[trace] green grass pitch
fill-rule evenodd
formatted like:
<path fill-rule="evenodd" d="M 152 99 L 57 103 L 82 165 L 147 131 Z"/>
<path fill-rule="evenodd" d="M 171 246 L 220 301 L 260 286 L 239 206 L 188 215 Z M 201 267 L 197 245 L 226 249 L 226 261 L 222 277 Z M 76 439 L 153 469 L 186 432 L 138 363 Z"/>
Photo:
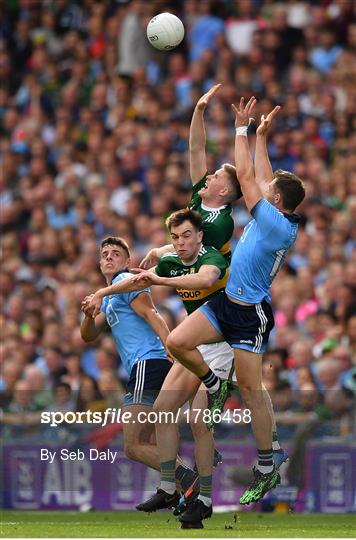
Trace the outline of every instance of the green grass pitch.
<path fill-rule="evenodd" d="M 181 530 L 179 522 L 168 512 L 161 512 L 154 514 L 147 514 L 135 512 L 94 512 L 84 513 L 63 511 L 59 512 L 45 511 L 0 511 L 0 537 L 40 537 L 44 538 L 59 537 L 96 537 L 111 538 L 116 537 L 125 538 L 136 537 L 159 538 L 170 538 L 174 537 L 191 538 L 213 537 L 230 538 L 258 537 L 262 538 L 275 537 L 329 537 L 333 538 L 342 537 L 355 538 L 356 526 L 356 515 L 283 514 L 240 512 L 233 512 L 214 514 L 211 519 L 204 521 L 204 529 L 198 530 Z"/>

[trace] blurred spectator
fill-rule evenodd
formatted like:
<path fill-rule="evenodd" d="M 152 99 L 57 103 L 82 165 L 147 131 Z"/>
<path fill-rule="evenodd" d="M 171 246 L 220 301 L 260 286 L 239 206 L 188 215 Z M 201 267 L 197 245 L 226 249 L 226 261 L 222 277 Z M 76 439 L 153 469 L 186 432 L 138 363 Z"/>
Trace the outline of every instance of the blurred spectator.
<path fill-rule="evenodd" d="M 79 353 L 73 352 L 68 352 L 65 356 L 64 363 L 65 369 L 65 373 L 61 376 L 60 381 L 69 385 L 72 392 L 78 392 L 84 373 L 81 364 L 81 357 Z"/>
<path fill-rule="evenodd" d="M 75 406 L 75 410 L 80 412 L 91 411 L 101 411 L 105 409 L 106 405 L 102 395 L 99 389 L 98 385 L 95 380 L 88 376 L 84 376 L 81 382 L 78 393 L 77 400 Z"/>
<path fill-rule="evenodd" d="M 54 388 L 53 403 L 45 410 L 56 412 L 60 412 L 64 413 L 69 411 L 73 411 L 74 407 L 74 403 L 72 394 L 72 390 L 69 384 L 62 382 L 58 382 Z"/>
<path fill-rule="evenodd" d="M 13 438 L 19 438 L 33 434 L 36 434 L 40 420 L 40 408 L 33 402 L 33 393 L 29 381 L 17 381 L 14 386 L 13 398 L 7 407 L 0 411 L 0 425 L 4 425 L 4 437 Z"/>
<path fill-rule="evenodd" d="M 48 405 L 52 403 L 53 397 L 51 388 L 46 387 L 46 376 L 41 369 L 32 364 L 25 366 L 23 372 L 23 376 L 25 381 L 27 381 L 33 394 L 33 401 L 36 406 L 40 409 L 45 409 Z"/>
<path fill-rule="evenodd" d="M 324 72 L 328 72 L 342 52 L 342 48 L 336 44 L 336 38 L 335 34 L 331 29 L 325 28 L 320 32 L 319 39 L 319 45 L 312 49 L 310 55 L 310 59 L 312 66 L 319 71 Z"/>
<path fill-rule="evenodd" d="M 213 15 L 211 12 L 212 9 L 211 2 L 207 0 L 202 2 L 198 2 L 195 7 L 198 13 L 191 27 L 190 26 L 188 37 L 190 50 L 189 57 L 192 63 L 198 60 L 203 56 L 204 51 L 211 48 L 215 50 L 218 37 L 223 35 L 224 31 L 224 23 L 222 19 Z"/>
<path fill-rule="evenodd" d="M 256 12 L 252 0 L 246 0 L 243 2 L 234 2 L 236 9 L 236 15 L 226 20 L 226 39 L 233 52 L 243 55 L 249 52 L 253 42 L 253 33 L 260 28 L 266 28 L 267 24 L 266 20 L 259 16 Z"/>

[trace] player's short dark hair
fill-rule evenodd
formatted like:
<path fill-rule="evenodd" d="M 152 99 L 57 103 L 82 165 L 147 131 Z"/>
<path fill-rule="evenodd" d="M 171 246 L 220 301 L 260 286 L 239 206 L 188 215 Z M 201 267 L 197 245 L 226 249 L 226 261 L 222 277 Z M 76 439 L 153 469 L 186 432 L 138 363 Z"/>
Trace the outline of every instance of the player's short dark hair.
<path fill-rule="evenodd" d="M 300 178 L 292 173 L 281 169 L 279 169 L 274 172 L 275 186 L 275 190 L 280 193 L 282 200 L 283 209 L 293 212 L 298 205 L 302 202 L 305 196 L 305 188 L 304 184 Z"/>
<path fill-rule="evenodd" d="M 113 245 L 120 246 L 126 253 L 129 258 L 130 256 L 130 252 L 129 247 L 127 243 L 124 239 L 119 237 L 110 236 L 106 238 L 101 242 L 100 250 L 101 248 L 101 250 L 107 245 Z"/>
<path fill-rule="evenodd" d="M 236 171 L 236 167 L 228 163 L 222 165 L 223 169 L 227 174 L 229 181 L 229 192 L 226 203 L 230 203 L 241 198 L 243 194 L 237 177 Z"/>
<path fill-rule="evenodd" d="M 202 219 L 200 214 L 196 211 L 187 208 L 185 209 L 179 210 L 173 213 L 166 219 L 166 223 L 167 229 L 171 232 L 171 227 L 176 227 L 180 225 L 185 221 L 189 221 L 193 226 L 198 231 L 202 230 Z"/>

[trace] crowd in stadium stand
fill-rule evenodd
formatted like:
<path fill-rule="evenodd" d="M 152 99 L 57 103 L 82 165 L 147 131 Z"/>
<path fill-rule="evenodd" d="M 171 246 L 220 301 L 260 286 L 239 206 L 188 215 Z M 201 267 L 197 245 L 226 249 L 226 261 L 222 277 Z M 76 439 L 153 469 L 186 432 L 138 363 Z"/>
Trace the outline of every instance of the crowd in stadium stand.
<path fill-rule="evenodd" d="M 30 436 L 38 427 L 38 411 L 99 410 L 122 403 L 126 378 L 110 333 L 88 345 L 80 339 L 81 301 L 104 284 L 98 265 L 98 246 L 105 235 L 123 236 L 132 248 L 132 266 L 137 266 L 149 249 L 170 242 L 163 221 L 173 211 L 187 206 L 190 196 L 188 141 L 190 119 L 197 98 L 219 81 L 223 86 L 205 113 L 209 172 L 226 162 L 233 163 L 234 123 L 230 105 L 242 95 L 257 97 L 256 121 L 277 104 L 283 106 L 269 139 L 268 149 L 273 167 L 287 169 L 299 175 L 306 183 L 307 197 L 299 209 L 302 219 L 297 243 L 273 285 L 272 300 L 276 322 L 264 363 L 265 383 L 272 396 L 279 422 L 287 428 L 312 417 L 338 420 L 329 434 L 343 436 L 351 434 L 356 379 L 355 238 L 356 198 L 356 9 L 353 0 L 287 1 L 217 1 L 145 2 L 141 0 L 45 0 L 38 2 L 21 0 L 2 2 L 0 36 L 0 188 L 2 241 L 0 278 L 1 322 L 0 428 L 7 437 Z M 173 10 L 184 21 L 186 36 L 183 44 L 169 54 L 155 51 L 146 39 L 145 26 L 154 13 Z M 171 288 L 152 287 L 153 298 L 171 329 L 185 316 L 181 302 Z M 234 247 L 250 217 L 242 201 L 234 205 Z M 255 137 L 252 125 L 249 136 L 253 152 Z M 223 434 L 233 437 L 227 426 Z"/>

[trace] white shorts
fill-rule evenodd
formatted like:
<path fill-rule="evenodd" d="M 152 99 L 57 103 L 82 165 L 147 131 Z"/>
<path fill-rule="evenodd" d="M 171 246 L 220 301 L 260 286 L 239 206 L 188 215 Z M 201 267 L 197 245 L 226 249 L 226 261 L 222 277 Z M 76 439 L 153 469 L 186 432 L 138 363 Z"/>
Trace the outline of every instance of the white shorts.
<path fill-rule="evenodd" d="M 199 345 L 197 348 L 201 353 L 205 361 L 213 372 L 219 377 L 223 379 L 229 379 L 236 382 L 237 381 L 234 367 L 234 356 L 233 349 L 225 342 L 220 342 L 216 343 Z"/>

